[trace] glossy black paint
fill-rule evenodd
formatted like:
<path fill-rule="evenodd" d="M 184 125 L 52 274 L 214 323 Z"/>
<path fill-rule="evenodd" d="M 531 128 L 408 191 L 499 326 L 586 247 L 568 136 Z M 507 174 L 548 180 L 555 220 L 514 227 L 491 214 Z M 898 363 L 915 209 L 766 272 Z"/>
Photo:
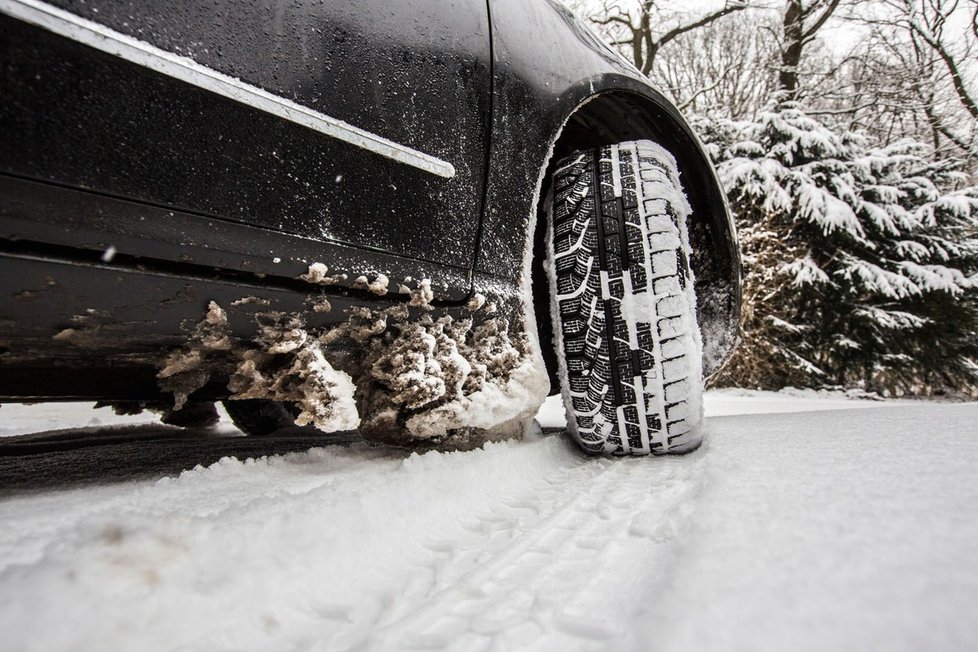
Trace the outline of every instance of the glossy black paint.
<path fill-rule="evenodd" d="M 5 63 L 0 82 L 0 171 L 315 239 L 392 252 L 405 257 L 464 268 L 471 267 L 481 206 L 490 112 L 489 24 L 485 0 L 412 3 L 371 0 L 348 2 L 253 0 L 139 2 L 55 0 L 49 3 L 354 125 L 452 163 L 458 174 L 450 181 L 389 160 L 15 20 L 0 16 L 0 59 Z"/>
<path fill-rule="evenodd" d="M 453 313 L 472 291 L 517 297 L 528 251 L 540 255 L 543 230 L 537 215 L 550 164 L 576 149 L 638 138 L 656 139 L 676 154 L 694 211 L 693 232 L 701 318 L 723 326 L 707 334 L 707 349 L 720 356 L 733 346 L 739 312 L 740 280 L 736 240 L 718 183 L 697 140 L 673 106 L 584 26 L 553 0 L 454 0 L 442 2 L 227 0 L 206 5 L 188 0 L 139 4 L 124 0 L 56 1 L 57 5 L 371 131 L 451 162 L 459 174 L 449 181 L 391 161 L 0 15 L 0 373 L 0 398 L 134 398 L 152 392 L 152 368 L 200 317 L 211 299 L 226 305 L 245 296 L 263 297 L 274 310 L 301 311 L 309 296 L 327 292 L 335 310 L 317 319 L 338 322 L 352 306 L 401 300 L 395 295 L 382 299 L 349 288 L 356 275 L 383 272 L 395 282 L 407 276 L 432 278 L 440 312 Z M 324 262 L 348 280 L 326 291 L 295 280 L 313 260 Z M 253 316 L 240 310 L 231 316 L 237 335 L 254 330 Z M 549 305 L 537 265 L 533 281 L 538 306 Z M 538 319 L 546 350 L 549 320 Z M 110 262 L 99 258 L 109 245 L 118 251 Z M 80 330 L 82 337 L 58 337 L 68 329 Z"/>

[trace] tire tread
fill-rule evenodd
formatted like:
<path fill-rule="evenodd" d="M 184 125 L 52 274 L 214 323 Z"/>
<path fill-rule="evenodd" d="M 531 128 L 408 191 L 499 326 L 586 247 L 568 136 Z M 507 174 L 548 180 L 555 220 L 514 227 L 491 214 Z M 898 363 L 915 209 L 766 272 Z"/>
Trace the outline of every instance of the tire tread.
<path fill-rule="evenodd" d="M 681 190 L 676 173 L 663 163 L 659 147 L 645 140 L 608 146 L 570 156 L 557 164 L 551 231 L 553 287 L 556 293 L 555 328 L 560 329 L 560 340 L 566 368 L 565 391 L 570 403 L 571 429 L 587 452 L 623 454 L 665 453 L 675 446 L 687 449 L 698 430 L 699 406 L 690 405 L 692 382 L 700 382 L 694 368 L 701 361 L 689 359 L 690 341 L 698 343 L 694 314 L 685 230 L 686 214 L 668 200 Z M 635 296 L 651 292 L 655 314 L 644 320 L 635 315 Z"/>

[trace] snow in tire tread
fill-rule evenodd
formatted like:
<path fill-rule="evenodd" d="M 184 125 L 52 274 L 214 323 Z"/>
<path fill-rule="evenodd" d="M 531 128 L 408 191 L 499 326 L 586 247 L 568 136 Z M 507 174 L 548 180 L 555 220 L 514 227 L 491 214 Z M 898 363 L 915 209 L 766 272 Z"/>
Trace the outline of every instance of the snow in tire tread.
<path fill-rule="evenodd" d="M 551 231 L 552 281 L 555 285 L 555 322 L 564 361 L 563 380 L 571 431 L 587 451 L 597 453 L 640 454 L 675 452 L 696 446 L 699 435 L 701 374 L 699 352 L 702 348 L 696 323 L 686 219 L 691 211 L 680 186 L 674 158 L 651 141 L 637 141 L 578 153 L 559 163 L 554 175 Z"/>

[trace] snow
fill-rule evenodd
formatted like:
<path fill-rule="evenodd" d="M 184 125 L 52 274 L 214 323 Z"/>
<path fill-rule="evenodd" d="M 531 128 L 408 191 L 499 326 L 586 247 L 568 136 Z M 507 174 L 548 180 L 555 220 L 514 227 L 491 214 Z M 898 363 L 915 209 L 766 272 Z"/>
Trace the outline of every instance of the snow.
<path fill-rule="evenodd" d="M 504 382 L 486 382 L 478 389 L 465 396 L 459 389 L 454 392 L 457 398 L 425 412 L 409 417 L 406 424 L 409 431 L 419 437 L 441 436 L 454 429 L 469 428 L 493 429 L 508 424 L 522 432 L 523 422 L 531 419 L 540 404 L 540 392 L 530 390 L 539 386 L 539 368 L 530 360 L 525 358 L 509 372 L 509 376 Z"/>
<path fill-rule="evenodd" d="M 844 253 L 841 257 L 843 267 L 837 271 L 835 275 L 850 281 L 856 286 L 873 293 L 878 293 L 889 299 L 902 299 L 921 294 L 921 288 L 908 277 L 882 268 L 874 264 Z"/>
<path fill-rule="evenodd" d="M 312 339 L 299 318 L 276 316 L 276 324 L 261 324 L 256 348 L 237 347 L 229 336 L 227 312 L 212 300 L 205 318 L 199 323 L 185 346 L 170 353 L 157 375 L 162 388 L 173 393 L 177 411 L 186 403 L 190 394 L 206 383 L 215 367 L 221 364 L 230 365 L 233 371 L 228 382 L 231 399 L 265 399 L 293 402 L 298 410 L 295 423 L 301 426 L 311 424 L 326 432 L 331 432 L 355 429 L 361 422 L 354 399 L 355 387 L 349 373 L 334 368 L 324 355 L 323 343 Z M 283 354 L 288 354 L 286 360 L 276 359 Z"/>
<path fill-rule="evenodd" d="M 978 479 L 978 405 L 855 400 L 840 392 L 727 390 L 706 393 L 706 443 L 691 455 L 651 459 L 583 457 L 565 437 L 533 436 L 468 452 L 414 454 L 358 444 L 248 461 L 230 459 L 174 477 L 8 496 L 0 506 L 0 623 L 4 649 L 17 650 L 344 650 L 429 649 L 624 650 L 964 650 L 978 647 Z M 8 435 L 12 425 L 49 427 L 58 407 L 6 405 L 0 411 Z M 539 418 L 546 425 L 554 406 L 549 400 Z"/>
<path fill-rule="evenodd" d="M 213 378 L 226 378 L 230 400 L 267 400 L 292 403 L 296 409 L 295 425 L 312 425 L 327 433 L 358 429 L 363 438 L 388 444 L 407 443 L 413 438 L 456 448 L 465 443 L 470 449 L 490 440 L 507 439 L 529 427 L 548 387 L 537 343 L 528 335 L 536 328 L 527 317 L 528 327 L 511 327 L 511 319 L 519 324 L 529 291 L 510 297 L 501 294 L 493 298 L 511 302 L 506 316 L 497 315 L 497 301 L 487 302 L 481 294 L 468 304 L 468 316 L 432 318 L 434 294 L 430 278 L 421 278 L 410 292 L 410 301 L 382 309 L 350 308 L 344 321 L 322 327 L 310 326 L 301 312 L 259 311 L 254 314 L 259 333 L 248 339 L 232 335 L 226 311 L 214 301 L 181 348 L 171 351 L 162 361 L 156 377 L 162 390 L 173 394 L 175 409 L 180 410 L 192 394 Z M 388 293 L 389 277 L 374 273 L 356 278 L 353 286 L 381 295 Z M 301 279 L 318 284 L 329 281 L 327 266 L 313 262 Z M 331 305 L 324 297 L 312 297 L 314 312 L 331 311 Z M 249 305 L 252 296 L 232 301 L 232 306 Z"/>
<path fill-rule="evenodd" d="M 811 257 L 810 255 L 806 255 L 782 266 L 782 272 L 788 274 L 792 279 L 791 283 L 793 287 L 799 287 L 807 285 L 814 285 L 831 284 L 831 279 Z"/>
<path fill-rule="evenodd" d="M 300 276 L 301 279 L 314 284 L 322 284 L 327 280 L 328 267 L 322 263 L 315 262 L 309 265 L 307 273 Z"/>
<path fill-rule="evenodd" d="M 148 411 L 137 415 L 117 415 L 109 406 L 94 408 L 92 403 L 80 403 L 69 402 L 65 403 L 3 404 L 0 408 L 0 437 L 17 435 L 73 427 L 134 425 L 148 423 L 159 423 L 159 416 Z"/>
<path fill-rule="evenodd" d="M 409 290 L 411 297 L 409 305 L 421 307 L 428 307 L 433 302 L 434 296 L 430 279 L 425 278 L 418 281 L 416 290 Z"/>
<path fill-rule="evenodd" d="M 485 304 L 486 298 L 483 294 L 479 293 L 474 293 L 468 301 L 466 305 L 467 309 L 474 311 L 481 309 Z"/>
<path fill-rule="evenodd" d="M 328 268 L 324 263 L 314 262 L 309 265 L 306 274 L 302 274 L 298 278 L 311 284 L 324 285 L 334 285 L 339 283 L 347 278 L 347 274 L 339 274 L 328 276 Z"/>
<path fill-rule="evenodd" d="M 848 203 L 834 196 L 829 192 L 810 183 L 799 183 L 798 190 L 799 216 L 819 225 L 826 236 L 836 230 L 843 230 L 859 241 L 864 241 L 865 232 L 857 217 Z"/>
<path fill-rule="evenodd" d="M 369 281 L 366 275 L 359 276 L 354 280 L 353 287 L 359 289 L 365 289 L 370 292 L 379 296 L 383 296 L 387 294 L 389 290 L 389 278 L 385 275 L 381 273 L 377 273 L 373 281 Z"/>
<path fill-rule="evenodd" d="M 870 408 L 878 408 L 882 405 L 890 406 L 921 405 L 919 401 L 890 399 L 883 401 L 862 397 L 858 391 L 840 391 L 788 388 L 777 392 L 732 388 L 707 391 L 704 395 L 705 409 L 707 416 L 714 417 L 749 414 L 778 414 L 832 410 L 848 410 Z"/>
<path fill-rule="evenodd" d="M 546 392 L 543 368 L 530 349 L 533 345 L 519 332 L 511 337 L 508 320 L 492 317 L 475 325 L 472 319 L 454 319 L 448 315 L 433 321 L 428 315 L 417 321 L 393 324 L 394 333 L 382 340 L 373 336 L 388 329 L 388 320 L 398 318 L 390 311 L 377 315 L 366 311 L 379 326 L 369 328 L 366 336 L 374 345 L 368 349 L 368 365 L 371 393 L 367 398 L 362 431 L 369 438 L 388 442 L 396 431 L 393 422 L 399 412 L 413 411 L 406 417 L 401 434 L 418 439 L 464 437 L 471 441 L 476 434 L 470 429 L 479 428 L 485 430 L 477 436 L 488 438 L 508 438 L 530 423 Z M 422 282 L 418 289 L 430 287 Z"/>
<path fill-rule="evenodd" d="M 978 487 L 971 477 L 978 454 L 975 406 L 931 406 L 787 415 L 766 419 L 738 417 L 722 421 L 723 437 L 714 434 L 704 452 L 710 459 L 696 513 L 676 567 L 656 602 L 664 607 L 649 624 L 649 633 L 659 630 L 662 649 L 724 649 L 733 641 L 750 642 L 755 649 L 972 650 L 978 641 L 978 556 L 973 545 L 978 529 L 974 518 Z M 942 427 L 921 433 L 925 423 L 940 423 Z M 685 617 L 681 611 L 696 606 L 696 617 Z"/>
<path fill-rule="evenodd" d="M 902 272 L 916 283 L 925 292 L 947 292 L 956 296 L 962 294 L 965 288 L 969 287 L 972 282 L 961 270 L 938 265 L 923 265 L 910 261 L 903 261 L 898 265 Z"/>

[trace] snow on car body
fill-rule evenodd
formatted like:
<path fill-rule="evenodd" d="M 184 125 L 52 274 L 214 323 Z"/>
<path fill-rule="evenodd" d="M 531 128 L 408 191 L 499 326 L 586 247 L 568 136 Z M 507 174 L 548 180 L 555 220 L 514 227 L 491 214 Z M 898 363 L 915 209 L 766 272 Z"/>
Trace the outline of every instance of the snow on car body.
<path fill-rule="evenodd" d="M 228 0 L 212 4 L 0 0 L 0 257 L 0 396 L 7 400 L 83 399 L 166 404 L 236 398 L 290 405 L 285 416 L 331 429 L 360 423 L 365 432 L 431 437 L 516 432 L 545 393 L 544 360 L 554 391 L 559 370 L 549 312 L 546 212 L 555 163 L 574 152 L 635 140 L 655 140 L 673 155 L 691 206 L 689 237 L 706 374 L 718 368 L 734 344 L 740 297 L 739 257 L 724 198 L 702 148 L 674 107 L 570 13 L 550 0 L 391 4 L 383 1 L 286 4 L 278 0 Z M 356 416 L 339 394 L 353 386 L 357 385 Z"/>

